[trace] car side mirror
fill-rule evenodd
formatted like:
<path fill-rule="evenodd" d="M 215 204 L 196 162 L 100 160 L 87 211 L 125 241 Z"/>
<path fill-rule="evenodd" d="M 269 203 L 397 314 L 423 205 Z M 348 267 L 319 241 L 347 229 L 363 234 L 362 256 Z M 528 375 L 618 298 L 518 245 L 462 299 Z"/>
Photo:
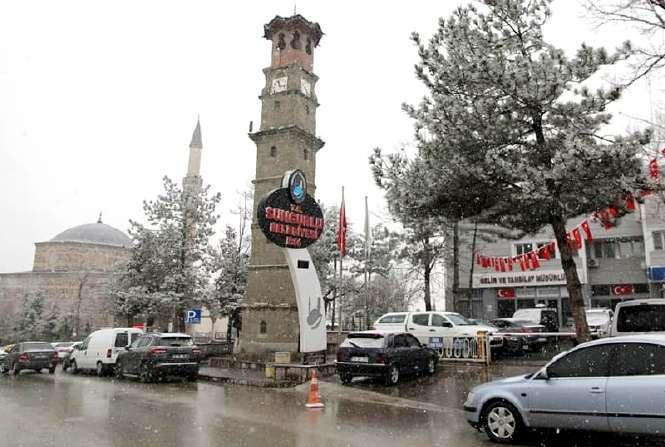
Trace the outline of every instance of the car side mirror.
<path fill-rule="evenodd" d="M 534 378 L 538 380 L 545 380 L 545 381 L 549 380 L 549 376 L 546 368 L 541 369 Z"/>
<path fill-rule="evenodd" d="M 443 327 L 450 328 L 454 326 L 452 324 L 448 322 L 444 322 L 443 325 Z"/>
<path fill-rule="evenodd" d="M 123 348 L 127 351 L 128 351 L 132 348 L 129 346 L 130 345 L 126 346 Z"/>

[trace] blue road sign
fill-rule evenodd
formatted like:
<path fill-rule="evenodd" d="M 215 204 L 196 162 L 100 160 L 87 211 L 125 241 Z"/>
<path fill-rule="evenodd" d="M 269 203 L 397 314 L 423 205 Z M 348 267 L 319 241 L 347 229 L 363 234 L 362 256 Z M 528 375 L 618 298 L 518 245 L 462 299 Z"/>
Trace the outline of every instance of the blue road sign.
<path fill-rule="evenodd" d="M 200 324 L 201 322 L 201 309 L 199 308 L 200 309 L 195 309 L 187 310 L 185 314 L 185 323 L 188 324 Z"/>

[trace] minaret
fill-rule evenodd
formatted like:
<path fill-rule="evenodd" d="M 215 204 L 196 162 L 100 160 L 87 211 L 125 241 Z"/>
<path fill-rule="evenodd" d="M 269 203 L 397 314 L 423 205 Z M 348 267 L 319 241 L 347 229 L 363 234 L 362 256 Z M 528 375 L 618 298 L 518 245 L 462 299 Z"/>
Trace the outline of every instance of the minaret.
<path fill-rule="evenodd" d="M 183 180 L 183 189 L 187 192 L 194 194 L 198 193 L 202 187 L 202 179 L 200 175 L 200 171 L 202 147 L 200 120 L 197 118 L 196 126 L 194 130 L 189 148 L 190 150 L 187 174 Z"/>
<path fill-rule="evenodd" d="M 246 294 L 243 302 L 242 327 L 237 351 L 241 353 L 253 353 L 268 359 L 271 352 L 284 351 L 295 353 L 299 352 L 299 332 L 298 311 L 294 288 L 287 263 L 281 248 L 269 242 L 257 225 L 256 206 L 271 191 L 280 187 L 283 174 L 289 170 L 300 169 L 306 174 L 309 194 L 314 195 L 316 153 L 324 144 L 315 134 L 315 114 L 318 103 L 314 87 L 319 78 L 313 73 L 313 54 L 323 34 L 319 25 L 297 14 L 286 18 L 277 16 L 264 26 L 264 37 L 271 42 L 271 65 L 263 70 L 266 81 L 260 97 L 262 103 L 260 131 L 249 134 L 257 148 L 254 204 L 255 208 L 252 225 L 252 246 Z"/>

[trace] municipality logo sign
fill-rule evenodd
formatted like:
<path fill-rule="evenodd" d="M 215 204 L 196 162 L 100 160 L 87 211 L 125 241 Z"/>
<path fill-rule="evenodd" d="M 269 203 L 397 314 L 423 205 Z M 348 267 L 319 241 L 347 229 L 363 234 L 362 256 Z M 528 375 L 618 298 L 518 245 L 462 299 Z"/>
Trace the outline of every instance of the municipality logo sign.
<path fill-rule="evenodd" d="M 303 203 L 307 195 L 307 185 L 304 173 L 300 170 L 296 170 L 291 173 L 289 178 L 288 185 L 290 196 L 293 202 L 299 205 Z"/>

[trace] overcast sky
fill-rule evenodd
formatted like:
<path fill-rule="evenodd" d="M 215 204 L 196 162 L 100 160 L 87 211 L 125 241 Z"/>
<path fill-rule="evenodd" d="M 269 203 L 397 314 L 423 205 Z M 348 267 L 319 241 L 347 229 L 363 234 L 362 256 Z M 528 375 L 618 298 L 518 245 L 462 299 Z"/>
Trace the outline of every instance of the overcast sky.
<path fill-rule="evenodd" d="M 275 0 L 234 2 L 206 1 L 36 1 L 0 2 L 0 272 L 31 270 L 35 241 L 46 241 L 69 227 L 95 221 L 100 210 L 106 223 L 126 231 L 129 218 L 142 219 L 142 200 L 154 198 L 160 191 L 163 174 L 180 181 L 187 168 L 188 146 L 198 113 L 202 119 L 203 147 L 202 178 L 224 196 L 220 208 L 224 221 L 255 173 L 255 147 L 247 135 L 250 120 L 258 127 L 260 111 L 259 93 L 264 84 L 262 69 L 269 65 L 270 44 L 262 38 L 263 25 L 276 15 L 292 15 L 294 1 Z M 447 16 L 459 2 L 452 0 L 424 1 L 301 1 L 297 1 L 297 12 L 320 24 L 325 34 L 315 53 L 315 73 L 321 77 L 316 91 L 321 105 L 317 112 L 317 134 L 327 143 L 317 157 L 317 197 L 327 204 L 339 204 L 341 185 L 347 190 L 347 210 L 351 223 L 362 228 L 364 195 L 368 194 L 375 222 L 388 218 L 380 191 L 374 185 L 366 160 L 377 145 L 391 152 L 412 141 L 412 124 L 399 106 L 404 102 L 417 102 L 424 92 L 413 71 L 417 52 L 408 36 L 415 30 L 428 37 L 436 28 L 438 16 Z M 595 29 L 583 18 L 577 0 L 558 0 L 545 38 L 571 52 L 583 41 L 615 47 L 627 34 L 609 28 Z M 619 106 L 629 114 L 650 118 L 646 85 L 637 85 Z"/>

